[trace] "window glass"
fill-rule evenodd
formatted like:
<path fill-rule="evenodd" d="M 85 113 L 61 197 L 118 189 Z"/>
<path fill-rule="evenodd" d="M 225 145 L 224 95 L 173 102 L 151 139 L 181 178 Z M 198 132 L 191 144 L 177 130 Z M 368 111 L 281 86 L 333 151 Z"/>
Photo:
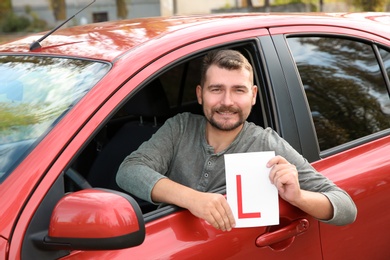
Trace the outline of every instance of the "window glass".
<path fill-rule="evenodd" d="M 162 82 L 165 91 L 169 100 L 171 107 L 179 107 L 197 102 L 196 97 L 196 87 L 199 83 L 200 77 L 200 72 L 201 64 L 203 56 L 202 57 L 187 61 L 187 62 L 179 64 L 171 69 L 160 76 L 160 81 Z"/>
<path fill-rule="evenodd" d="M 295 37 L 288 39 L 288 43 L 300 74 L 310 107 L 317 134 L 319 145 L 322 151 L 377 132 L 389 128 L 390 124 L 389 93 L 372 47 L 364 43 L 345 39 L 321 37 Z M 386 64 L 390 66 L 388 53 Z"/>
<path fill-rule="evenodd" d="M 25 156 L 37 143 L 59 120 L 62 116 L 102 78 L 109 69 L 108 64 L 82 60 L 46 57 L 22 56 L 0 56 L 0 172 L 0 183 L 7 175 Z"/>
<path fill-rule="evenodd" d="M 168 99 L 169 103 L 171 107 L 175 107 L 178 106 L 180 89 L 180 83 L 182 80 L 183 75 L 185 67 L 181 64 L 180 65 L 173 68 L 164 73 L 163 75 L 159 77 L 160 81 L 163 86 Z"/>

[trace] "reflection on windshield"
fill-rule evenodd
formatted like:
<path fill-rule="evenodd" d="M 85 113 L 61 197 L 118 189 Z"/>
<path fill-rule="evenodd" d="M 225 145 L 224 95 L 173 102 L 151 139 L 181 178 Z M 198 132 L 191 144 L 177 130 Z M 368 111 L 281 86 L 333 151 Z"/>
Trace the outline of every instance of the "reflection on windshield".
<path fill-rule="evenodd" d="M 109 65 L 104 63 L 82 60 L 45 57 L 21 56 L 0 56 L 0 172 L 0 182 L 5 178 L 7 174 L 17 165 L 28 151 L 32 149 L 37 140 L 43 137 L 73 105 L 89 91 L 106 73 L 109 69 Z"/>

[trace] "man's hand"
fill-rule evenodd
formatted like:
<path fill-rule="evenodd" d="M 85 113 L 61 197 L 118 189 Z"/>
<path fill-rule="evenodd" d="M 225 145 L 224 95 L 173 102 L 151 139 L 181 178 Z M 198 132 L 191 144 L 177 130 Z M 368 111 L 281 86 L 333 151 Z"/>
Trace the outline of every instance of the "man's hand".
<path fill-rule="evenodd" d="M 285 200 L 294 205 L 295 200 L 300 197 L 301 191 L 298 178 L 298 173 L 296 167 L 288 162 L 286 159 L 280 156 L 276 156 L 267 163 L 267 167 L 272 167 L 269 177 L 272 184 L 274 184 L 277 188 L 280 196 Z"/>
<path fill-rule="evenodd" d="M 319 219 L 328 220 L 333 217 L 333 207 L 328 198 L 324 194 L 317 192 L 313 192 L 300 189 L 298 176 L 298 172 L 295 166 L 291 164 L 284 158 L 280 156 L 276 156 L 267 163 L 267 167 L 272 167 L 269 177 L 272 183 L 277 187 L 279 194 L 283 199 L 312 216 Z"/>
<path fill-rule="evenodd" d="M 188 210 L 194 215 L 198 217 L 203 219 L 217 229 L 224 231 L 229 231 L 235 226 L 235 222 L 233 214 L 224 196 L 220 194 L 196 192 L 194 197 L 192 203 L 187 206 Z"/>
<path fill-rule="evenodd" d="M 189 210 L 195 216 L 205 220 L 208 223 L 214 227 L 223 231 L 230 231 L 235 226 L 235 222 L 233 214 L 224 196 L 220 194 L 200 192 L 165 178 L 158 181 L 155 185 L 152 191 L 152 199 L 156 202 L 162 202 L 176 205 Z"/>

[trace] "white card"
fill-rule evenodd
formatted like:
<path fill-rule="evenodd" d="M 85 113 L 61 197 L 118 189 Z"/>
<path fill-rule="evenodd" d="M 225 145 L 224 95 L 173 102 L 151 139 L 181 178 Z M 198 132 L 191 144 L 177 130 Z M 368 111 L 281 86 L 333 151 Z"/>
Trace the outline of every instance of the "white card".
<path fill-rule="evenodd" d="M 270 168 L 266 167 L 267 162 L 276 155 L 272 150 L 265 152 L 257 152 L 229 154 L 224 155 L 225 165 L 227 200 L 233 212 L 236 222 L 236 227 L 250 227 L 274 225 L 279 224 L 279 212 L 278 193 L 277 189 L 271 182 L 269 178 Z"/>

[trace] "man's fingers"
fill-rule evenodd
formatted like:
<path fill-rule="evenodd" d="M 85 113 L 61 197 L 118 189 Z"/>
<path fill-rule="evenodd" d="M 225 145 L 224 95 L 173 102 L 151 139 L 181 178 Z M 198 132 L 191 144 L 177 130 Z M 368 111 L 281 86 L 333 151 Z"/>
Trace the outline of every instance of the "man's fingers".
<path fill-rule="evenodd" d="M 235 223 L 234 217 L 230 208 L 226 200 L 222 195 L 218 201 L 216 201 L 215 209 L 212 213 L 212 215 L 214 219 L 214 224 L 213 226 L 223 231 L 229 231 L 234 227 Z"/>
<path fill-rule="evenodd" d="M 229 205 L 225 199 L 224 206 L 225 213 L 226 221 L 228 224 L 229 222 L 229 226 L 227 230 L 229 231 L 233 228 L 235 227 L 235 219 L 232 211 Z"/>
<path fill-rule="evenodd" d="M 286 174 L 292 174 L 297 176 L 297 170 L 295 165 L 289 163 L 284 159 L 282 160 L 286 162 L 284 163 L 282 163 L 274 164 L 272 169 L 271 169 L 269 177 L 271 182 L 271 183 L 275 184 L 278 179 Z"/>
<path fill-rule="evenodd" d="M 212 212 L 213 221 L 212 225 L 217 229 L 219 229 L 223 231 L 227 228 L 225 228 L 225 222 L 224 224 L 223 218 L 218 211 L 213 211 L 215 212 Z"/>
<path fill-rule="evenodd" d="M 267 167 L 271 167 L 278 164 L 284 164 L 289 162 L 283 157 L 278 155 L 274 157 L 268 161 L 267 166 Z"/>
<path fill-rule="evenodd" d="M 224 196 L 220 194 L 198 192 L 193 204 L 190 204 L 191 207 L 188 208 L 192 214 L 196 216 L 205 220 L 206 222 L 214 227 L 223 231 L 230 231 L 235 225 L 235 220 L 229 205 L 226 200 Z"/>

